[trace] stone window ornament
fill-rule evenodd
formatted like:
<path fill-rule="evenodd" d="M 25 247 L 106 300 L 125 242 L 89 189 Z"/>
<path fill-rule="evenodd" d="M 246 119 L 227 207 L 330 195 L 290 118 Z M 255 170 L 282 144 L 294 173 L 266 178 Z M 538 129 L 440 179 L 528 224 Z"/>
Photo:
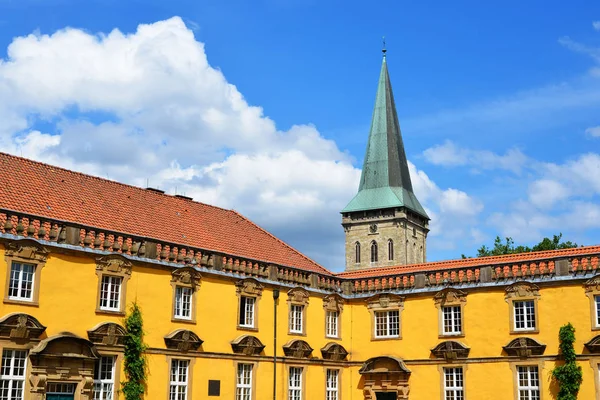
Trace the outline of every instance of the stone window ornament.
<path fill-rule="evenodd" d="M 88 331 L 88 337 L 90 341 L 96 344 L 110 346 L 123 346 L 125 338 L 128 335 L 124 327 L 118 324 L 109 322 L 99 324 L 92 329 Z"/>
<path fill-rule="evenodd" d="M 600 335 L 596 336 L 586 343 L 584 345 L 589 352 L 592 353 L 600 353 Z"/>
<path fill-rule="evenodd" d="M 410 389 L 408 381 L 411 373 L 402 360 L 398 358 L 389 356 L 382 356 L 372 358 L 366 361 L 360 369 L 359 374 L 363 375 L 364 379 L 361 384 L 365 400 L 377 400 L 376 393 L 380 391 L 397 392 L 397 399 L 408 399 Z"/>
<path fill-rule="evenodd" d="M 348 353 L 346 349 L 341 345 L 337 343 L 331 342 L 319 350 L 321 350 L 322 358 L 326 360 L 337 361 L 342 361 L 346 360 Z"/>
<path fill-rule="evenodd" d="M 0 319 L 0 338 L 16 340 L 14 339 L 38 339 L 47 328 L 39 322 L 36 318 L 30 315 L 22 313 L 11 313 Z"/>
<path fill-rule="evenodd" d="M 178 329 L 180 330 L 176 330 L 164 337 L 164 340 L 167 348 L 183 352 L 193 351 L 197 351 L 204 342 L 192 331 L 183 329 Z"/>
<path fill-rule="evenodd" d="M 431 350 L 432 355 L 437 358 L 442 358 L 449 362 L 459 359 L 465 359 L 469 356 L 470 348 L 459 342 L 455 341 L 444 341 L 432 349 Z"/>
<path fill-rule="evenodd" d="M 313 350 L 313 349 L 307 342 L 303 340 L 296 339 L 288 342 L 283 346 L 285 356 L 299 358 L 309 358 Z"/>
<path fill-rule="evenodd" d="M 231 342 L 232 349 L 234 353 L 238 354 L 251 355 L 260 355 L 266 346 L 256 337 L 251 335 L 242 335 Z"/>
<path fill-rule="evenodd" d="M 534 339 L 527 337 L 520 337 L 511 341 L 510 343 L 503 347 L 504 351 L 510 356 L 516 356 L 522 358 L 526 358 L 535 355 L 541 355 L 545 352 L 546 345 L 542 344 Z"/>
<path fill-rule="evenodd" d="M 96 274 L 98 277 L 97 302 L 97 307 L 96 312 L 101 313 L 107 313 L 124 315 L 125 310 L 127 287 L 127 282 L 131 277 L 133 265 L 130 260 L 118 254 L 113 254 L 100 257 L 96 260 Z M 108 289 L 111 293 L 106 293 Z"/>

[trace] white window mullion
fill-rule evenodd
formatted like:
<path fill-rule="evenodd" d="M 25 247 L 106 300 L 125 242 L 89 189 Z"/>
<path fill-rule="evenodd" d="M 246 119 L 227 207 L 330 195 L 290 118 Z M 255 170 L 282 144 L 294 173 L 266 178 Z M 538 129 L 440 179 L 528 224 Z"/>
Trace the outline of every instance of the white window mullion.
<path fill-rule="evenodd" d="M 3 400 L 23 400 L 24 398 L 25 375 L 27 363 L 27 352 L 23 350 L 11 350 L 5 349 L 2 353 L 2 360 L 0 370 L 0 398 Z"/>
<path fill-rule="evenodd" d="M 169 396 L 169 400 L 187 400 L 188 375 L 189 375 L 189 360 L 172 359 L 171 362 L 170 385 Z"/>
<path fill-rule="evenodd" d="M 326 374 L 326 400 L 339 400 L 339 370 L 333 369 L 327 369 Z"/>
<path fill-rule="evenodd" d="M 236 400 L 252 400 L 252 376 L 253 364 L 238 364 L 236 390 Z"/>
<path fill-rule="evenodd" d="M 288 396 L 288 400 L 303 400 L 302 376 L 303 368 L 301 367 L 290 367 L 289 370 Z"/>
<path fill-rule="evenodd" d="M 30 301 L 33 299 L 35 270 L 35 265 L 13 262 L 11 264 L 10 278 L 8 295 L 9 299 L 18 300 L 26 300 Z"/>
<path fill-rule="evenodd" d="M 94 400 L 112 400 L 114 392 L 115 361 L 116 357 L 112 356 L 103 356 L 97 361 L 94 377 Z"/>

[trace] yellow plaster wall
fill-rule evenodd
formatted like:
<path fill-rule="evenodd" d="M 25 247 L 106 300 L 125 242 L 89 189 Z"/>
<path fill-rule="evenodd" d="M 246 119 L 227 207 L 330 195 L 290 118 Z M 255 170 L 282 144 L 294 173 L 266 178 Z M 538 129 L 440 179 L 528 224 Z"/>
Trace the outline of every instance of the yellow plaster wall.
<path fill-rule="evenodd" d="M 406 359 L 412 372 L 410 379 L 411 399 L 426 400 L 441 398 L 440 364 L 431 363 L 430 349 L 445 339 L 438 336 L 438 311 L 433 300 L 433 294 L 407 296 L 401 314 L 402 339 L 372 341 L 372 316 L 363 300 L 346 300 L 341 317 L 342 340 L 333 340 L 325 337 L 325 315 L 322 296 L 312 293 L 306 311 L 306 335 L 288 335 L 288 290 L 282 288 L 277 309 L 278 356 L 283 356 L 282 345 L 292 339 L 305 339 L 313 348 L 313 357 L 321 358 L 320 348 L 330 341 L 340 343 L 351 353 L 349 360 L 359 363 L 376 356 L 389 355 Z M 230 342 L 242 334 L 256 335 L 266 346 L 264 355 L 273 356 L 273 305 L 272 288 L 266 287 L 257 303 L 258 332 L 237 329 L 238 299 L 234 279 L 204 274 L 195 305 L 197 322 L 193 324 L 171 321 L 172 305 L 171 273 L 167 269 L 135 263 L 127 288 L 127 305 L 137 300 L 143 311 L 147 344 L 153 349 L 165 349 L 164 336 L 176 329 L 191 329 L 204 341 L 203 353 L 232 353 Z M 46 333 L 49 337 L 65 330 L 86 338 L 87 331 L 100 323 L 108 321 L 122 323 L 122 317 L 96 312 L 98 282 L 94 259 L 88 255 L 52 253 L 41 273 L 39 307 L 1 303 L 0 317 L 12 312 L 24 312 L 32 315 L 47 327 Z M 509 306 L 505 300 L 503 287 L 468 291 L 463 320 L 466 337 L 457 339 L 471 348 L 470 358 L 497 358 L 491 362 L 469 363 L 465 372 L 468 399 L 513 399 L 514 377 L 508 361 L 496 359 L 503 356 L 501 347 L 517 336 L 509 332 Z M 580 283 L 541 287 L 538 308 L 539 333 L 526 334 L 547 345 L 546 355 L 556 355 L 558 346 L 558 328 L 570 321 L 577 330 L 576 352 L 583 353 L 584 343 L 596 335 L 590 328 L 590 304 Z M 234 359 L 196 358 L 193 367 L 193 399 L 211 399 L 207 395 L 208 379 L 221 380 L 221 398 L 233 399 L 236 372 Z M 167 398 L 169 367 L 165 354 L 149 354 L 149 399 Z M 325 398 L 325 368 L 321 363 L 304 364 L 306 400 Z M 360 364 L 342 367 L 340 389 L 343 400 L 363 400 L 358 371 Z M 256 399 L 269 399 L 272 395 L 272 362 L 267 359 L 255 364 Z M 596 399 L 595 372 L 587 360 L 581 362 L 585 376 L 580 399 Z M 288 361 L 278 364 L 278 398 L 286 399 Z M 545 361 L 542 377 L 544 399 L 551 399 L 549 374 L 554 362 Z M 4 260 L 4 250 L 0 244 L 0 276 L 7 277 L 7 266 Z"/>

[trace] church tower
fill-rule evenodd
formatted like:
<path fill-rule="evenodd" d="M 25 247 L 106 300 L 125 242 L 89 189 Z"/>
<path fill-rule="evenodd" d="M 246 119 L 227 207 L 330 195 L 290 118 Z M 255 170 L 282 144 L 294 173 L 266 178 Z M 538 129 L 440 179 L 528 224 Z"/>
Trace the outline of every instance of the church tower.
<path fill-rule="evenodd" d="M 380 267 L 421 263 L 426 261 L 426 241 L 429 218 L 413 192 L 409 171 L 391 86 L 386 60 L 386 49 L 384 51 L 375 104 L 358 193 L 342 211 L 342 225 L 345 231 L 346 270 L 354 270 L 375 267 Z"/>

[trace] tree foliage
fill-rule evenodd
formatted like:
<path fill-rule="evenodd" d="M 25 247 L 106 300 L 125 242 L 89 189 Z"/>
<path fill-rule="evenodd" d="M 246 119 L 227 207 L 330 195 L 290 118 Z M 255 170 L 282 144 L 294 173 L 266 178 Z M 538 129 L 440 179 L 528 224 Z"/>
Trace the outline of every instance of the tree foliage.
<path fill-rule="evenodd" d="M 147 364 L 145 355 L 145 351 L 147 347 L 143 340 L 144 333 L 143 330 L 143 320 L 141 311 L 137 303 L 133 302 L 128 314 L 125 319 L 125 328 L 127 333 L 124 343 L 124 369 L 126 377 L 126 381 L 122 382 L 122 391 L 126 400 L 142 400 L 144 394 L 147 371 Z"/>
<path fill-rule="evenodd" d="M 582 381 L 582 370 L 576 361 L 576 353 L 573 344 L 575 341 L 575 328 L 569 323 L 560 328 L 559 335 L 560 344 L 559 345 L 560 352 L 565 364 L 555 367 L 552 373 L 553 378 L 558 382 L 559 390 L 557 400 L 576 400 Z"/>
<path fill-rule="evenodd" d="M 553 238 L 546 237 L 537 244 L 532 247 L 520 245 L 515 245 L 514 240 L 510 237 L 506 237 L 504 242 L 498 235 L 495 240 L 492 249 L 485 245 L 481 246 L 478 250 L 477 257 L 494 256 L 501 255 L 522 253 L 536 251 L 540 251 L 564 249 L 577 247 L 577 244 L 570 241 L 562 241 L 562 232 L 557 235 L 553 235 Z M 464 254 L 462 258 L 466 258 Z"/>

